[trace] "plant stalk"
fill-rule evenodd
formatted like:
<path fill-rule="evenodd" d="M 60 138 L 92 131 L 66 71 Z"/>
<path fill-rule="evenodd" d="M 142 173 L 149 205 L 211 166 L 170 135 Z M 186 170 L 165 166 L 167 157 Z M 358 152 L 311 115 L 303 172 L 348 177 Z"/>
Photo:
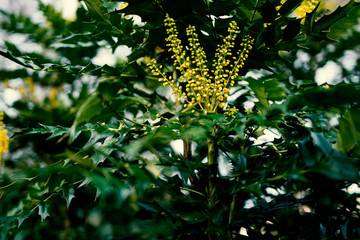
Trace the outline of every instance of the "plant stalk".
<path fill-rule="evenodd" d="M 234 193 L 232 199 L 232 201 L 230 205 L 229 217 L 228 222 L 228 223 L 229 228 L 234 218 L 235 212 L 236 203 L 237 193 Z M 239 182 L 240 178 L 238 177 L 236 177 L 236 181 Z"/>
<path fill-rule="evenodd" d="M 207 138 L 208 150 L 208 164 L 210 168 L 209 177 L 208 190 L 209 198 L 209 204 L 212 208 L 215 204 L 215 196 L 214 198 L 215 192 L 215 187 L 213 181 L 214 176 L 213 165 L 215 163 L 217 154 L 216 153 L 214 140 L 210 137 Z"/>

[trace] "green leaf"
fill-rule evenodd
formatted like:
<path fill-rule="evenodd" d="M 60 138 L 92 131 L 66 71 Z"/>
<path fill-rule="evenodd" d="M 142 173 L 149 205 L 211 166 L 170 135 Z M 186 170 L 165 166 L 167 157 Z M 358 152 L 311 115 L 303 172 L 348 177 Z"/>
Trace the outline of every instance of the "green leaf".
<path fill-rule="evenodd" d="M 17 57 L 21 57 L 23 55 L 19 49 L 13 44 L 7 41 L 5 41 L 5 44 L 7 48 L 12 54 L 13 56 Z"/>
<path fill-rule="evenodd" d="M 27 212 L 29 213 L 22 213 L 18 218 L 18 229 L 22 224 L 23 222 L 31 216 L 31 212 Z"/>
<path fill-rule="evenodd" d="M 33 69 L 33 66 L 30 65 L 25 63 L 24 62 L 20 60 L 9 52 L 4 52 L 0 50 L 0 55 L 24 67 L 30 68 Z"/>
<path fill-rule="evenodd" d="M 67 205 L 67 208 L 69 208 L 71 201 L 75 196 L 75 194 L 74 187 L 70 187 L 69 185 L 65 185 L 64 187 L 63 185 L 63 196 L 66 201 Z"/>
<path fill-rule="evenodd" d="M 29 132 L 25 134 L 52 134 L 45 140 L 47 140 L 60 136 L 65 135 L 68 130 L 68 128 L 64 128 L 60 126 L 57 127 L 40 124 L 43 128 L 44 129 L 33 129 Z"/>
<path fill-rule="evenodd" d="M 125 86 L 124 85 L 122 82 L 118 81 L 113 81 L 105 80 L 107 81 L 102 81 L 100 82 L 98 87 L 97 88 L 97 92 L 102 96 L 104 100 L 109 101 L 116 98 L 120 89 Z"/>
<path fill-rule="evenodd" d="M 309 36 L 313 35 L 313 31 L 316 32 L 313 30 L 313 26 L 315 22 L 316 18 L 316 13 L 317 7 L 320 5 L 316 5 L 318 6 L 310 13 L 307 13 L 305 19 L 303 30 L 304 33 Z"/>
<path fill-rule="evenodd" d="M 9 217 L 0 217 L 0 226 L 3 226 L 15 221 L 16 221 L 17 217 L 13 216 Z"/>
<path fill-rule="evenodd" d="M 269 104 L 269 100 L 272 101 L 276 101 L 283 100 L 286 96 L 286 91 L 285 87 L 282 86 L 277 79 L 278 78 L 283 76 L 277 75 L 273 75 L 275 76 L 269 75 L 271 76 L 265 76 L 262 78 L 257 79 L 249 78 L 243 79 L 248 82 L 249 82 L 249 87 L 253 90 L 255 97 L 260 101 L 256 104 L 260 111 L 264 112 L 264 110 L 270 106 Z"/>
<path fill-rule="evenodd" d="M 66 150 L 65 153 L 68 158 L 73 161 L 82 165 L 86 167 L 93 168 L 95 168 L 95 166 L 91 160 L 92 159 L 82 157 L 74 153 L 69 150 Z"/>
<path fill-rule="evenodd" d="M 49 211 L 49 206 L 50 208 L 49 204 L 41 202 L 42 203 L 38 203 L 37 205 L 39 209 L 38 213 L 41 217 L 41 221 L 43 222 L 46 218 L 50 216 Z"/>
<path fill-rule="evenodd" d="M 335 180 L 344 181 L 357 181 L 359 178 L 358 171 L 359 173 L 359 168 L 357 167 L 358 163 L 358 160 L 356 160 L 345 155 L 339 152 L 335 151 L 330 157 L 328 161 L 324 163 L 320 164 L 316 167 L 311 169 L 311 171 L 322 173 L 328 177 Z"/>
<path fill-rule="evenodd" d="M 272 3 L 268 1 L 267 1 L 259 7 L 260 12 L 263 19 L 264 23 L 272 23 L 275 19 L 277 17 L 277 13 L 276 9 L 275 2 Z"/>
<path fill-rule="evenodd" d="M 344 153 L 346 153 L 352 150 L 359 141 L 360 143 L 360 110 L 349 110 L 345 115 L 339 119 L 339 123 L 340 127 L 339 131 L 337 134 L 337 139 L 338 139 L 334 147 L 335 149 L 340 151 Z"/>
<path fill-rule="evenodd" d="M 286 16 L 292 13 L 303 1 L 295 0 L 288 0 L 283 4 L 282 4 L 279 10 L 280 15 L 285 16 Z"/>
<path fill-rule="evenodd" d="M 231 11 L 236 9 L 239 5 L 239 3 L 234 2 L 236 1 L 228 0 L 219 0 L 215 1 L 211 1 L 210 4 L 210 8 L 211 14 L 213 14 L 215 16 L 219 16 L 226 15 Z"/>
<path fill-rule="evenodd" d="M 75 134 L 77 125 L 81 123 L 90 121 L 90 120 L 96 116 L 100 115 L 100 114 L 102 110 L 102 102 L 101 98 L 99 98 L 98 94 L 94 94 L 89 97 L 86 100 L 80 107 L 77 112 L 75 118 L 74 122 L 70 129 L 70 137 L 69 141 L 72 142 L 74 139 Z"/>
<path fill-rule="evenodd" d="M 264 86 L 266 90 L 268 100 L 274 101 L 278 101 L 282 100 L 287 96 L 286 93 L 286 89 L 282 86 L 280 84 L 278 80 L 276 79 L 269 79 L 264 81 Z"/>
<path fill-rule="evenodd" d="M 244 80 L 248 82 L 249 82 L 249 86 L 252 90 L 254 92 L 255 96 L 259 101 L 260 102 L 256 103 L 257 107 L 261 110 L 259 111 L 264 111 L 269 105 L 267 97 L 266 89 L 261 80 L 256 80 L 252 78 L 248 78 Z"/>
<path fill-rule="evenodd" d="M 360 98 L 358 97 L 360 94 L 360 84 L 346 84 L 342 83 L 335 86 L 329 86 L 329 88 L 320 87 L 315 87 L 305 88 L 297 93 L 291 96 L 286 100 L 286 104 L 289 110 L 304 107 L 304 106 L 320 108 L 327 108 L 331 106 L 339 107 L 340 109 L 343 105 L 345 106 L 348 104 L 356 104 L 360 103 Z"/>
<path fill-rule="evenodd" d="M 332 146 L 331 145 L 328 140 L 326 140 L 324 136 L 320 133 L 310 132 L 312 140 L 315 146 L 317 146 L 322 152 L 326 154 L 330 154 L 333 150 Z"/>
<path fill-rule="evenodd" d="M 99 21 L 104 21 L 108 19 L 107 11 L 105 7 L 101 4 L 100 0 L 83 0 L 83 1 L 88 9 L 89 12 L 92 17 L 93 18 Z"/>
<path fill-rule="evenodd" d="M 326 15 L 321 18 L 313 24 L 313 31 L 316 32 L 322 32 L 329 29 L 329 27 L 342 18 L 346 17 L 349 11 L 360 4 L 359 2 L 355 2 L 354 0 L 350 0 L 347 4 L 342 7 L 340 5 L 335 11 L 328 15 Z"/>
<path fill-rule="evenodd" d="M 356 29 L 354 28 L 358 25 L 358 21 L 360 14 L 360 6 L 356 6 L 348 12 L 347 17 L 345 17 L 336 22 L 330 26 L 330 30 L 328 34 L 327 34 L 329 38 L 334 40 L 338 40 L 349 34 L 349 30 L 352 29 Z"/>

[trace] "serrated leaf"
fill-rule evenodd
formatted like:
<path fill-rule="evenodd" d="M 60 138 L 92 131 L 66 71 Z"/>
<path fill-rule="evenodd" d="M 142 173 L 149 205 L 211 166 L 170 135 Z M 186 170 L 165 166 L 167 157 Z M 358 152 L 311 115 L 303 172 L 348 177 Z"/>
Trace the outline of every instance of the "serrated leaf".
<path fill-rule="evenodd" d="M 91 159 L 87 158 L 84 158 L 74 153 L 69 150 L 66 150 L 65 153 L 68 158 L 73 161 L 87 167 L 94 168 L 95 168 L 94 164 L 92 163 Z"/>
<path fill-rule="evenodd" d="M 63 186 L 63 196 L 67 203 L 67 207 L 69 208 L 71 201 L 75 196 L 75 192 L 73 187 L 68 187 L 70 186 L 67 185 Z"/>
<path fill-rule="evenodd" d="M 100 115 L 102 108 L 102 101 L 100 97 L 96 94 L 93 94 L 81 105 L 76 114 L 74 122 L 69 131 L 70 135 L 69 141 L 72 142 L 75 138 L 76 128 L 78 124 L 89 121 L 90 120 L 94 117 L 98 115 Z"/>
<path fill-rule="evenodd" d="M 41 221 L 43 222 L 46 218 L 50 216 L 49 211 L 49 204 L 41 202 L 42 203 L 38 203 L 37 205 L 39 209 L 38 213 L 41 217 Z"/>
<path fill-rule="evenodd" d="M 329 29 L 330 26 L 341 19 L 341 18 L 346 17 L 349 11 L 355 7 L 360 5 L 360 3 L 353 0 L 350 0 L 347 4 L 342 7 L 340 6 L 333 12 L 331 14 L 323 16 L 323 17 L 313 24 L 313 31 L 316 32 L 321 32 Z"/>
<path fill-rule="evenodd" d="M 106 15 L 107 11 L 106 8 L 103 6 L 99 0 L 83 0 L 83 1 L 88 9 L 89 12 L 91 16 L 95 19 L 99 21 L 104 21 L 109 17 Z"/>
<path fill-rule="evenodd" d="M 248 82 L 249 82 L 249 86 L 253 91 L 256 97 L 259 101 L 260 102 L 256 103 L 258 108 L 261 110 L 259 111 L 264 111 L 265 109 L 265 108 L 269 107 L 269 104 L 267 98 L 267 94 L 264 86 L 262 82 L 263 81 L 252 79 L 254 78 L 248 78 L 244 80 Z"/>
<path fill-rule="evenodd" d="M 303 30 L 304 33 L 310 36 L 311 35 L 313 34 L 313 26 L 316 19 L 316 11 L 319 5 L 317 5 L 317 6 L 311 13 L 307 13 L 305 19 Z"/>
<path fill-rule="evenodd" d="M 18 229 L 26 219 L 30 217 L 31 213 L 32 212 L 27 212 L 29 213 L 22 213 L 18 218 Z"/>
<path fill-rule="evenodd" d="M 13 216 L 9 216 L 11 217 L 0 217 L 0 226 L 2 226 L 12 222 L 16 221 L 17 217 Z"/>
<path fill-rule="evenodd" d="M 89 178 L 85 178 L 77 188 L 80 188 L 90 183 L 91 182 Z"/>
<path fill-rule="evenodd" d="M 320 133 L 310 132 L 312 140 L 315 146 L 317 146 L 322 152 L 326 154 L 330 154 L 333 150 L 332 146 L 331 145 L 327 139 Z"/>
<path fill-rule="evenodd" d="M 29 68 L 34 69 L 34 67 L 30 65 L 23 62 L 13 55 L 8 51 L 6 52 L 4 52 L 0 50 L 0 56 L 2 56 L 24 67 L 25 67 Z"/>
<path fill-rule="evenodd" d="M 225 15 L 229 13 L 231 11 L 235 9 L 239 6 L 239 4 L 233 1 L 223 0 L 219 0 L 215 1 L 211 1 L 210 4 L 210 10 L 212 15 L 219 16 Z"/>
<path fill-rule="evenodd" d="M 13 56 L 17 57 L 21 57 L 23 55 L 19 49 L 13 44 L 7 41 L 5 41 L 5 44 L 7 48 L 12 54 Z"/>
<path fill-rule="evenodd" d="M 60 136 L 65 135 L 68 130 L 68 128 L 64 128 L 59 126 L 60 127 L 49 126 L 45 126 L 47 125 L 39 124 L 42 126 L 52 134 L 45 140 L 47 140 Z"/>
<path fill-rule="evenodd" d="M 346 181 L 357 181 L 359 178 L 358 174 L 359 170 L 357 166 L 357 160 L 351 158 L 339 152 L 335 151 L 330 157 L 328 161 L 319 165 L 313 169 L 311 170 L 322 173 L 328 177 L 335 180 Z"/>
<path fill-rule="evenodd" d="M 54 127 L 56 126 L 49 126 L 39 123 L 43 128 L 33 128 L 31 131 L 24 133 L 25 135 L 30 134 L 52 134 L 45 140 L 48 140 L 56 137 L 61 136 L 67 133 L 68 129 L 60 126 Z"/>
<path fill-rule="evenodd" d="M 335 149 L 344 152 L 342 153 L 346 153 L 350 151 L 355 147 L 356 143 L 360 142 L 360 111 L 358 110 L 351 110 L 347 112 L 345 116 L 340 118 L 339 121 L 340 128 L 337 135 L 337 139 L 338 139 L 335 145 L 334 146 Z"/>
<path fill-rule="evenodd" d="M 135 204 L 143 208 L 148 211 L 156 213 L 160 212 L 155 208 L 153 207 L 148 204 L 139 202 L 137 202 L 139 201 L 135 202 Z"/>

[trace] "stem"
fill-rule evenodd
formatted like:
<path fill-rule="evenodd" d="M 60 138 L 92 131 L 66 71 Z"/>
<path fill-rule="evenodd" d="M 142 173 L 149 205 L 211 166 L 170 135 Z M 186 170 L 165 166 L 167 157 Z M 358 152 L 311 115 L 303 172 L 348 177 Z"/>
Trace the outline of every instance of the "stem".
<path fill-rule="evenodd" d="M 184 187 L 180 187 L 180 189 L 195 193 L 201 196 L 206 197 L 206 195 L 198 191 L 188 188 Z"/>
<path fill-rule="evenodd" d="M 188 139 L 183 139 L 183 143 L 184 151 L 183 155 L 186 161 L 192 161 L 191 141 Z M 199 190 L 198 183 L 196 176 L 190 174 L 189 179 L 192 186 L 195 190 Z"/>
<path fill-rule="evenodd" d="M 208 184 L 208 202 L 210 206 L 210 211 L 208 214 L 208 219 L 210 225 L 211 221 L 211 217 L 210 213 L 215 204 L 215 186 L 213 181 L 215 176 L 216 176 L 216 170 L 214 170 L 214 162 L 215 164 L 217 158 L 217 154 L 215 142 L 213 137 L 214 133 L 212 135 L 207 138 L 208 150 L 208 163 L 209 167 Z M 208 234 L 209 240 L 213 240 L 214 238 L 214 231 L 210 231 Z"/>
<path fill-rule="evenodd" d="M 207 138 L 208 150 L 208 164 L 210 168 L 209 181 L 209 192 L 208 190 L 209 198 L 209 204 L 212 208 L 214 206 L 215 202 L 214 196 L 215 192 L 215 187 L 213 181 L 214 175 L 214 171 L 212 170 L 212 166 L 214 163 L 216 159 L 215 145 L 214 140 L 210 137 Z"/>
<path fill-rule="evenodd" d="M 234 218 L 235 211 L 236 201 L 237 193 L 234 193 L 230 207 L 230 208 L 228 223 L 229 228 Z M 240 178 L 238 177 L 236 177 L 236 181 L 239 182 Z"/>

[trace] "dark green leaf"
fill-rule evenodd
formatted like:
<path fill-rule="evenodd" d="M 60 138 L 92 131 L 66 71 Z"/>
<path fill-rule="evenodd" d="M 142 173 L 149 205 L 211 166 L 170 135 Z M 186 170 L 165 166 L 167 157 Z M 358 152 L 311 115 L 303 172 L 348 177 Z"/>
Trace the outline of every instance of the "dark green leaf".
<path fill-rule="evenodd" d="M 49 204 L 41 202 L 42 203 L 38 203 L 37 205 L 39 209 L 38 213 L 41 217 L 41 221 L 43 222 L 46 218 L 50 216 L 49 211 L 49 206 L 50 208 Z"/>
<path fill-rule="evenodd" d="M 107 11 L 103 5 L 101 4 L 100 0 L 84 0 L 83 2 L 85 3 L 91 16 L 95 19 L 99 21 L 104 21 L 108 19 Z"/>
<path fill-rule="evenodd" d="M 75 196 L 75 194 L 74 187 L 70 187 L 69 185 L 64 185 L 63 188 L 63 196 L 66 201 L 68 209 L 69 208 L 71 201 Z"/>
<path fill-rule="evenodd" d="M 70 129 L 70 141 L 74 140 L 74 139 L 76 128 L 80 123 L 87 122 L 94 117 L 100 114 L 102 109 L 102 101 L 97 94 L 94 94 L 87 98 L 87 99 L 80 107 L 77 112 L 76 115 L 74 122 Z"/>

